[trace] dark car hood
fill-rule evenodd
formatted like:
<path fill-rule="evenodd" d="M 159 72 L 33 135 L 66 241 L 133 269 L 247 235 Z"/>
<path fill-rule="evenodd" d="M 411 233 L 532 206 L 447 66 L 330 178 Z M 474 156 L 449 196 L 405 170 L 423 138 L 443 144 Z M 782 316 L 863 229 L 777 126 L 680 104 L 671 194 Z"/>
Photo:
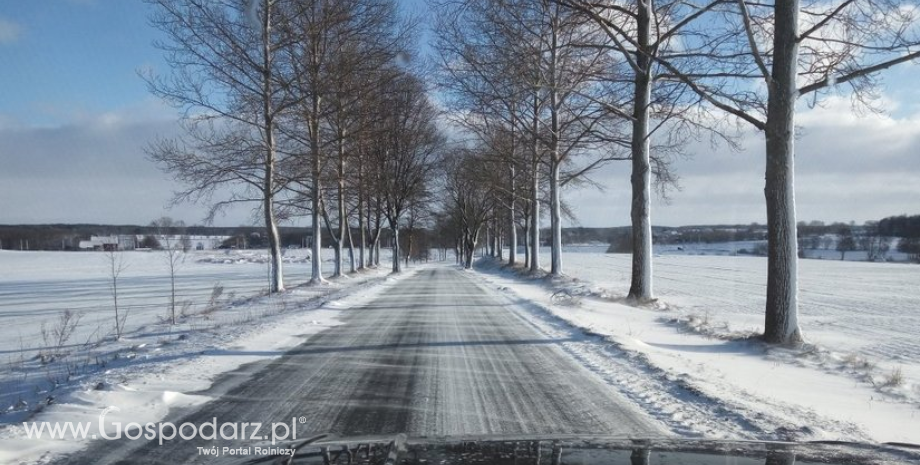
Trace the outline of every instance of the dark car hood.
<path fill-rule="evenodd" d="M 343 464 L 364 465 L 403 464 L 535 465 L 590 464 L 669 465 L 735 464 L 739 465 L 878 464 L 920 463 L 920 447 L 908 444 L 871 444 L 834 441 L 789 443 L 783 442 L 739 441 L 662 438 L 632 438 L 582 435 L 498 436 L 493 435 L 437 437 L 377 436 L 341 438 L 331 435 L 322 435 L 298 442 L 263 446 L 276 448 L 274 454 L 258 451 L 252 446 L 235 456 L 222 455 L 219 459 L 220 464 Z M 280 449 L 294 450 L 294 456 Z"/>

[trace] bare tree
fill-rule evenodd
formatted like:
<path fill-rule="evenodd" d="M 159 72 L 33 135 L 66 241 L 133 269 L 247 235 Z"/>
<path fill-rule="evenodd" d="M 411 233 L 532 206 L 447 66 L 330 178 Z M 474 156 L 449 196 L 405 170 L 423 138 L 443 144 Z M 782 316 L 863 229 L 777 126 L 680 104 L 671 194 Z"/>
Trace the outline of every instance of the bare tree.
<path fill-rule="evenodd" d="M 297 201 L 306 204 L 298 209 L 310 215 L 313 234 L 313 262 L 311 283 L 322 283 L 322 228 L 324 224 L 334 247 L 335 261 L 334 276 L 341 275 L 345 244 L 349 244 L 350 255 L 354 256 L 349 219 L 352 213 L 363 211 L 367 191 L 354 192 L 352 178 L 364 175 L 356 170 L 365 118 L 363 102 L 380 91 L 381 81 L 388 75 L 378 70 L 387 68 L 407 49 L 413 28 L 411 23 L 400 18 L 395 0 L 311 0 L 290 2 L 288 9 L 288 32 L 293 41 L 284 51 L 292 72 L 287 84 L 298 102 L 286 119 L 284 132 L 290 147 L 286 150 L 300 162 L 291 166 L 292 187 Z M 360 241 L 363 255 L 365 241 Z"/>
<path fill-rule="evenodd" d="M 484 226 L 494 211 L 496 195 L 494 178 L 490 178 L 490 170 L 484 169 L 483 164 L 494 166 L 494 160 L 490 160 L 485 149 L 481 146 L 473 149 L 457 149 L 444 162 L 445 179 L 444 192 L 447 201 L 445 207 L 448 213 L 453 219 L 453 226 L 457 228 L 458 258 L 465 269 L 472 269 L 473 255 L 479 243 L 479 238 Z"/>
<path fill-rule="evenodd" d="M 212 202 L 208 220 L 230 205 L 241 203 L 257 203 L 262 212 L 271 258 L 270 292 L 284 290 L 280 239 L 277 227 L 275 199 L 281 190 L 277 168 L 279 155 L 276 146 L 277 118 L 292 104 L 278 75 L 290 67 L 276 59 L 278 50 L 286 45 L 286 37 L 275 24 L 282 21 L 277 7 L 283 0 L 229 0 L 218 2 L 203 0 L 147 0 L 155 6 L 150 22 L 168 38 L 156 44 L 165 54 L 172 73 L 165 77 L 147 73 L 145 77 L 151 92 L 183 111 L 182 122 L 184 137 L 158 140 L 147 147 L 148 156 L 186 185 L 186 190 L 176 193 L 176 201 L 191 200 Z M 214 202 L 211 197 L 230 188 L 229 198 Z"/>
<path fill-rule="evenodd" d="M 687 139 L 703 129 L 712 131 L 715 136 L 725 139 L 717 130 L 719 125 L 709 112 L 689 111 L 698 107 L 698 97 L 687 98 L 688 90 L 662 78 L 656 58 L 676 55 L 694 57 L 706 54 L 703 44 L 714 37 L 705 30 L 692 27 L 700 16 L 721 4 L 726 0 L 707 0 L 695 2 L 664 0 L 597 2 L 578 0 L 553 0 L 590 18 L 610 39 L 605 45 L 625 62 L 622 79 L 629 87 L 614 86 L 614 91 L 629 95 L 628 103 L 610 104 L 607 108 L 631 123 L 629 143 L 631 163 L 631 179 L 632 271 L 628 298 L 641 302 L 654 300 L 653 283 L 651 201 L 653 182 L 661 194 L 677 181 L 670 167 L 671 155 L 680 152 Z"/>
<path fill-rule="evenodd" d="M 399 233 L 404 215 L 413 203 L 424 201 L 431 182 L 431 177 L 443 149 L 445 141 L 437 126 L 438 113 L 429 100 L 422 82 L 412 74 L 404 73 L 389 83 L 382 96 L 383 103 L 377 111 L 381 114 L 377 119 L 378 133 L 386 135 L 377 143 L 374 169 L 377 173 L 382 212 L 393 235 L 393 272 L 401 272 L 399 244 Z"/>
<path fill-rule="evenodd" d="M 350 18 L 339 37 L 337 51 L 332 57 L 331 69 L 334 75 L 328 104 L 331 109 L 328 122 L 333 141 L 335 165 L 334 174 L 336 215 L 338 220 L 338 232 L 333 234 L 327 210 L 323 213 L 335 247 L 337 265 L 334 275 L 341 274 L 341 265 L 345 240 L 351 240 L 350 233 L 348 203 L 348 180 L 355 177 L 353 162 L 357 154 L 357 143 L 366 120 L 364 112 L 368 100 L 372 102 L 388 80 L 393 78 L 394 74 L 386 71 L 401 54 L 407 53 L 408 43 L 413 31 L 413 23 L 399 20 L 396 3 L 389 0 L 361 0 L 352 2 L 348 9 Z M 352 254 L 352 270 L 354 270 L 353 249 Z"/>
<path fill-rule="evenodd" d="M 845 227 L 838 232 L 838 238 L 836 247 L 837 251 L 841 253 L 840 257 L 841 261 L 845 260 L 846 253 L 857 249 L 857 244 L 853 234 L 852 228 L 848 227 Z"/>
<path fill-rule="evenodd" d="M 860 248 L 866 251 L 868 261 L 883 261 L 887 259 L 887 255 L 891 247 L 891 239 L 882 235 L 881 231 L 879 227 L 879 222 L 875 221 L 866 221 L 864 234 L 860 237 L 859 242 Z"/>
<path fill-rule="evenodd" d="M 122 254 L 116 246 L 106 249 L 105 254 L 106 271 L 109 281 L 110 292 L 113 300 L 114 316 L 114 326 L 116 339 L 121 339 L 124 333 L 125 325 L 128 315 L 128 309 L 120 309 L 118 301 L 118 282 L 123 272 L 127 267 Z"/>
<path fill-rule="evenodd" d="M 681 83 L 698 97 L 702 111 L 721 111 L 765 133 L 767 161 L 765 194 L 768 220 L 768 269 L 765 340 L 774 343 L 798 343 L 803 340 L 797 318 L 797 247 L 794 188 L 795 103 L 804 96 L 814 104 L 829 91 L 848 85 L 853 101 L 865 107 L 873 95 L 877 72 L 918 58 L 917 11 L 894 0 L 847 0 L 836 2 L 790 0 L 764 3 L 745 0 L 681 1 L 671 5 L 666 28 L 645 29 L 656 10 L 655 0 L 639 1 L 633 9 L 618 3 L 601 4 L 571 0 L 558 0 L 591 15 L 598 24 L 635 53 L 632 63 L 657 64 L 659 81 Z M 663 40 L 673 40 L 679 32 L 684 35 L 679 47 L 662 54 Z M 624 26 L 623 16 L 639 18 L 636 28 Z M 594 7 L 607 7 L 608 15 L 603 14 Z M 649 35 L 651 49 L 642 37 Z"/>
<path fill-rule="evenodd" d="M 918 12 L 895 0 L 847 0 L 835 2 L 788 0 L 773 4 L 738 0 L 727 4 L 732 9 L 718 11 L 718 17 L 704 23 L 708 29 L 721 29 L 723 36 L 737 39 L 711 44 L 706 60 L 717 63 L 717 67 L 701 73 L 696 71 L 693 62 L 674 57 L 659 61 L 671 78 L 686 84 L 708 105 L 732 115 L 764 133 L 766 146 L 765 194 L 768 224 L 768 266 L 765 340 L 772 343 L 795 344 L 804 340 L 798 323 L 797 276 L 797 237 L 794 175 L 796 102 L 803 98 L 813 104 L 832 92 L 846 90 L 858 107 L 873 109 L 872 101 L 879 71 L 919 58 Z"/>
<path fill-rule="evenodd" d="M 587 19 L 552 2 L 511 0 L 492 1 L 467 0 L 444 5 L 438 29 L 438 47 L 448 87 L 456 97 L 457 109 L 462 111 L 462 124 L 487 142 L 501 129 L 508 134 L 509 145 L 494 154 L 506 160 L 505 204 L 510 212 L 508 224 L 515 228 L 514 211 L 517 207 L 517 173 L 525 171 L 530 175 L 530 250 L 528 260 L 533 271 L 539 268 L 539 230 L 542 177 L 546 179 L 552 238 L 551 273 L 557 275 L 563 273 L 561 251 L 563 206 L 562 189 L 566 184 L 585 175 L 606 161 L 623 157 L 613 153 L 597 154 L 598 143 L 615 135 L 617 126 L 605 98 L 608 73 L 616 68 L 603 46 L 606 36 L 587 26 Z M 591 160 L 581 166 L 572 166 L 576 156 L 591 153 Z M 506 228 L 501 225 L 494 225 L 497 233 Z"/>
<path fill-rule="evenodd" d="M 503 198 L 507 216 L 509 244 L 509 263 L 513 265 L 517 262 L 518 222 L 521 208 L 528 209 L 527 203 L 534 200 L 521 194 L 526 191 L 519 186 L 528 182 L 526 167 L 529 159 L 526 148 L 527 140 L 523 110 L 533 92 L 533 86 L 514 70 L 520 69 L 521 57 L 516 55 L 513 30 L 498 21 L 498 17 L 490 13 L 500 11 L 501 4 L 475 1 L 438 5 L 435 46 L 440 55 L 440 87 L 449 92 L 448 106 L 458 117 L 454 120 L 481 141 L 501 143 L 492 153 L 502 159 L 502 172 L 506 175 Z"/>
<path fill-rule="evenodd" d="M 150 226 L 154 228 L 159 238 L 170 279 L 170 297 L 169 312 L 170 324 L 175 325 L 177 321 L 176 302 L 176 276 L 179 269 L 184 262 L 187 247 L 181 240 L 189 238 L 185 233 L 185 224 L 181 221 L 176 221 L 169 217 L 162 217 L 151 222 Z M 178 235 L 180 240 L 175 240 Z M 183 250 L 180 254 L 180 246 Z"/>

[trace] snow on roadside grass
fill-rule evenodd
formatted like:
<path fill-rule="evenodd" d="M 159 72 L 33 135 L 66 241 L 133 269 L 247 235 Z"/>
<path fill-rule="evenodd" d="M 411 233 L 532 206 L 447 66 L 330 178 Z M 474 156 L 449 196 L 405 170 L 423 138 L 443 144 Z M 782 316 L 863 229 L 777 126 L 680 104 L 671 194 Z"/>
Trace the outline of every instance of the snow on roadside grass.
<path fill-rule="evenodd" d="M 812 259 L 799 261 L 799 320 L 808 342 L 831 353 L 826 367 L 833 370 L 848 368 L 838 366 L 832 359 L 859 359 L 872 367 L 877 384 L 901 367 L 905 383 L 897 389 L 917 400 L 920 396 L 920 304 L 920 266 L 904 264 L 848 262 Z M 662 255 L 655 258 L 655 292 L 661 304 L 673 310 L 674 317 L 706 321 L 718 334 L 735 336 L 763 332 L 766 280 L 766 259 L 758 257 L 728 256 L 684 256 Z M 625 296 L 628 289 L 631 264 L 629 255 L 594 253 L 564 253 L 563 258 L 569 274 L 614 297 Z"/>
<path fill-rule="evenodd" d="M 49 389 L 39 360 L 28 360 L 18 373 L 30 374 L 42 381 L 32 391 L 20 392 L 28 408 L 11 410 L 0 415 L 0 463 L 30 462 L 83 448 L 88 441 L 38 439 L 28 439 L 22 422 L 90 422 L 95 426 L 103 409 L 115 406 L 118 410 L 106 415 L 107 431 L 112 421 L 144 423 L 160 420 L 173 408 L 194 406 L 211 400 L 208 396 L 195 393 L 207 389 L 220 374 L 235 370 L 244 364 L 275 358 L 301 343 L 309 336 L 339 323 L 338 317 L 343 310 L 372 298 L 412 272 L 393 278 L 385 267 L 381 268 L 334 280 L 329 285 L 294 288 L 275 296 L 258 295 L 233 302 L 224 302 L 213 311 L 188 317 L 177 327 L 159 323 L 138 328 L 119 341 L 107 339 L 91 347 L 91 361 Z"/>
<path fill-rule="evenodd" d="M 663 297 L 664 305 L 640 308 L 625 305 L 612 293 L 591 282 L 572 277 L 557 280 L 525 278 L 506 268 L 500 270 L 494 263 L 482 262 L 480 269 L 492 285 L 508 289 L 521 298 L 537 305 L 529 318 L 560 327 L 574 327 L 598 337 L 595 343 L 572 348 L 573 354 L 601 374 L 621 392 L 640 403 L 679 434 L 694 436 L 772 439 L 819 440 L 823 439 L 920 442 L 920 411 L 916 397 L 916 385 L 902 372 L 901 385 L 882 388 L 848 372 L 841 365 L 859 371 L 866 360 L 860 356 L 842 356 L 817 346 L 804 351 L 772 348 L 752 339 L 738 338 L 738 334 L 751 334 L 751 328 L 739 332 L 730 327 L 744 328 L 746 324 L 724 324 L 733 314 L 712 311 L 708 317 L 698 312 L 695 318 Z M 732 297 L 745 305 L 743 294 L 724 292 L 733 283 L 722 281 L 714 269 L 731 270 L 733 257 L 706 257 L 707 267 L 698 271 L 684 262 L 682 282 L 696 281 L 694 302 L 701 305 L 706 287 L 724 290 L 712 293 L 714 300 L 725 306 Z M 579 278 L 583 269 L 580 262 L 605 261 L 590 254 L 566 254 L 567 265 Z M 851 342 L 851 346 L 873 344 L 878 332 L 871 332 L 864 340 Z M 612 343 L 605 356 L 598 354 L 598 348 Z M 680 297 L 673 287 L 668 295 Z M 617 275 L 615 267 L 607 275 Z"/>

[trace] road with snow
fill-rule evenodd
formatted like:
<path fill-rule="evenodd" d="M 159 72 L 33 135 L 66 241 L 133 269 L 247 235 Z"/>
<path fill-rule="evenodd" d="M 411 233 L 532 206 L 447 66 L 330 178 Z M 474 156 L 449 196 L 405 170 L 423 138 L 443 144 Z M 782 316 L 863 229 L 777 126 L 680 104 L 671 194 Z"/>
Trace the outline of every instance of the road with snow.
<path fill-rule="evenodd" d="M 579 433 L 625 435 L 640 437 L 665 435 L 661 426 L 573 359 L 561 346 L 566 340 L 543 335 L 521 316 L 524 312 L 503 295 L 484 286 L 482 282 L 452 267 L 427 268 L 405 279 L 368 304 L 344 311 L 344 323 L 313 336 L 295 350 L 264 364 L 246 367 L 226 376 L 206 393 L 216 398 L 193 412 L 167 419 L 175 423 L 238 422 L 291 422 L 291 417 L 306 417 L 306 423 L 298 425 L 298 439 L 325 432 L 348 436 L 405 432 L 411 435 L 522 434 Z M 96 441 L 85 451 L 65 459 L 62 463 L 156 463 L 213 462 L 213 458 L 199 455 L 197 446 L 245 445 L 249 442 L 215 440 L 174 440 L 161 446 L 143 441 Z"/>

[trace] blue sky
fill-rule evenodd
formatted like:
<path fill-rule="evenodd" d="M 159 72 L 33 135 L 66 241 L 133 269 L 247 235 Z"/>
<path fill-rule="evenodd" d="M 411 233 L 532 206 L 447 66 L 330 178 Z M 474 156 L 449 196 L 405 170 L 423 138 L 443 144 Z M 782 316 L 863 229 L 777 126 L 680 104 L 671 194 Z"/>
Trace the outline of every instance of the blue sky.
<path fill-rule="evenodd" d="M 161 55 L 150 45 L 157 34 L 148 26 L 146 17 L 149 6 L 137 0 L 120 1 L 104 0 L 54 0 L 50 1 L 5 1 L 0 8 L 0 17 L 19 26 L 18 36 L 10 43 L 0 44 L 0 62 L 5 63 L 0 72 L 0 81 L 5 91 L 0 94 L 0 112 L 15 116 L 19 123 L 33 125 L 51 125 L 65 123 L 75 116 L 97 113 L 132 105 L 149 97 L 144 84 L 137 76 L 136 69 L 145 66 L 162 66 Z"/>
<path fill-rule="evenodd" d="M 168 206 L 175 184 L 144 157 L 143 146 L 154 137 L 176 133 L 176 113 L 149 95 L 137 72 L 139 68 L 164 66 L 160 53 L 151 45 L 159 33 L 147 24 L 148 5 L 138 0 L 3 0 L 0 4 L 0 196 L 0 223 L 98 222 L 143 224 L 167 214 L 197 224 L 204 216 L 204 208 L 197 205 Z M 854 118 L 843 99 L 830 99 L 825 107 L 812 110 L 803 107 L 798 120 L 805 130 L 799 137 L 797 170 L 799 218 L 841 221 L 874 219 L 893 214 L 920 212 L 920 88 L 916 85 L 917 65 L 907 65 L 887 73 L 883 98 L 890 110 L 888 116 Z M 695 158 L 677 163 L 683 189 L 674 193 L 670 205 L 658 201 L 652 214 L 655 224 L 746 223 L 763 220 L 763 140 L 761 134 L 751 134 L 742 141 L 745 151 L 738 153 L 700 143 L 690 149 Z M 566 192 L 583 226 L 628 225 L 629 174 L 625 163 L 606 168 L 595 179 L 608 187 L 604 192 L 587 190 Z M 239 210 L 217 219 L 216 224 L 233 225 L 252 222 L 249 210 Z M 425 13 L 424 0 L 401 0 L 407 12 Z"/>

